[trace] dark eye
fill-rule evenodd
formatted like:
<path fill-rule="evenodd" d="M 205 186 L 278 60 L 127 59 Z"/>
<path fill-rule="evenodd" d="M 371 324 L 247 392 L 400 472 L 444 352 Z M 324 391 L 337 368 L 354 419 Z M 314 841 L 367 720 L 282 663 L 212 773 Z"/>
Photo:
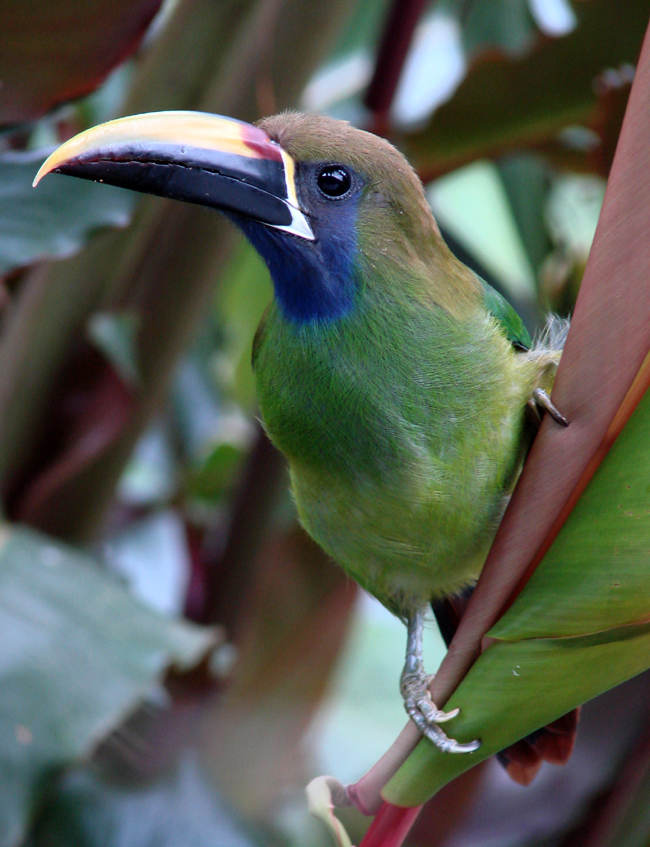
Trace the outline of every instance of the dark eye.
<path fill-rule="evenodd" d="M 329 165 L 322 168 L 319 172 L 317 178 L 317 184 L 322 193 L 329 197 L 335 198 L 339 198 L 346 194 L 350 189 L 352 184 L 352 177 L 349 171 L 341 165 Z"/>

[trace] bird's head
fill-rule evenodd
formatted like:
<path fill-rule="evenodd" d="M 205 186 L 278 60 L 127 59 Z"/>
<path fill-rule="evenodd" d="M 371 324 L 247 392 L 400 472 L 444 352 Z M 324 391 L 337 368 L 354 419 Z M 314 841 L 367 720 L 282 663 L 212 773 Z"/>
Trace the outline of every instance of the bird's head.
<path fill-rule="evenodd" d="M 329 117 L 288 112 L 265 119 L 255 126 L 228 118 L 196 112 L 160 112 L 126 117 L 93 128 L 66 142 L 49 157 L 38 172 L 34 185 L 47 173 L 58 172 L 216 208 L 228 215 L 244 232 L 268 265 L 280 307 L 287 320 L 300 324 L 336 320 L 353 310 L 362 285 L 375 278 L 379 286 L 402 276 L 413 280 L 416 287 L 454 263 L 426 202 L 421 183 L 403 155 L 385 140 Z"/>

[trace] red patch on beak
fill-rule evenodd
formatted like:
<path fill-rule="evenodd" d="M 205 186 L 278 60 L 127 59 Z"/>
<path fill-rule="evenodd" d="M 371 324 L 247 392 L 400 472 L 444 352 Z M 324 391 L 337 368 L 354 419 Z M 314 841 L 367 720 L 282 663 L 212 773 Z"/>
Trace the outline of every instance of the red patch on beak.
<path fill-rule="evenodd" d="M 242 129 L 242 140 L 245 145 L 254 151 L 261 158 L 276 161 L 282 163 L 282 158 L 279 146 L 270 140 L 264 131 L 252 125 L 245 125 Z"/>

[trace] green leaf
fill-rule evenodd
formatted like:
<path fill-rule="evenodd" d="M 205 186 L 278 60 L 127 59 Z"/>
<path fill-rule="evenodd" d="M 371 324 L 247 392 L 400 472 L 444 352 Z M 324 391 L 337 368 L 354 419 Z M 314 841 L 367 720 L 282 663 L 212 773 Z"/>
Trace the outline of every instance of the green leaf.
<path fill-rule="evenodd" d="M 484 742 L 477 752 L 464 755 L 451 755 L 440 751 L 427 741 L 421 741 L 415 751 L 383 790 L 382 795 L 388 802 L 402 806 L 415 806 L 424 802 L 450 780 L 539 727 L 543 726 L 580 704 L 617 685 L 646 669 L 650 663 L 650 624 L 635 627 L 625 627 L 590 636 L 561 639 L 534 639 L 515 643 L 496 642 L 481 655 L 444 708 L 461 707 L 461 714 L 446 725 L 446 730 L 458 740 L 467 741 L 480 737 Z"/>
<path fill-rule="evenodd" d="M 136 341 L 140 321 L 137 312 L 131 311 L 123 314 L 101 313 L 96 313 L 90 317 L 87 327 L 87 334 L 96 347 L 102 352 L 115 369 L 125 383 L 132 386 L 138 386 L 140 382 L 140 375 L 137 362 Z"/>
<path fill-rule="evenodd" d="M 443 227 L 449 231 L 471 254 L 488 269 L 513 297 L 533 299 L 536 293 L 535 289 L 534 274 L 527 257 L 510 204 L 497 168 L 492 162 L 475 162 L 470 166 L 460 169 L 437 180 L 427 187 L 427 196 L 435 216 Z"/>
<path fill-rule="evenodd" d="M 90 4 L 85 0 L 58 0 L 54 3 L 44 3 L 39 0 L 4 0 L 2 7 L 2 26 L 0 30 L 0 77 L 3 83 L 0 110 L 0 124 L 12 124 L 37 118 L 60 103 L 92 91 L 114 67 L 135 51 L 161 4 L 161 0 L 95 0 Z"/>
<path fill-rule="evenodd" d="M 62 258 L 76 253 L 94 231 L 107 226 L 126 227 L 138 197 L 126 190 L 79 180 L 74 180 L 55 174 L 51 175 L 34 189 L 32 183 L 37 170 L 51 149 L 23 152 L 6 152 L 0 155 L 0 275 L 38 260 L 53 257 Z"/>
<path fill-rule="evenodd" d="M 204 461 L 196 465 L 190 472 L 186 487 L 186 494 L 191 497 L 197 497 L 201 499 L 211 501 L 219 499 L 233 486 L 237 473 L 243 465 L 245 456 L 244 446 L 224 442 L 214 447 Z"/>
<path fill-rule="evenodd" d="M 534 42 L 537 30 L 529 8 L 528 0 L 476 0 L 469 5 L 465 4 L 467 9 L 463 29 L 463 40 L 466 51 L 471 57 L 488 48 L 499 49 L 509 55 L 517 57 L 527 52 Z"/>
<path fill-rule="evenodd" d="M 89 558 L 28 529 L 4 529 L 0 551 L 0 761 L 0 845 L 12 845 L 20 841 L 30 812 L 47 778 L 61 766 L 85 754 L 142 700 L 170 663 L 185 669 L 195 664 L 214 643 L 214 633 L 155 613 L 135 600 L 125 588 Z"/>
<path fill-rule="evenodd" d="M 520 154 L 502 159 L 498 164 L 501 177 L 520 236 L 535 276 L 539 273 L 540 266 L 551 250 L 551 242 L 544 218 L 546 203 L 550 188 L 550 180 L 549 169 L 541 157 L 529 154 Z"/>
<path fill-rule="evenodd" d="M 43 845 L 50 847 L 104 847 L 109 844 L 124 847 L 216 847 L 252 847 L 253 843 L 244 832 L 232 813 L 218 797 L 190 756 L 186 754 L 175 772 L 154 783 L 135 785 L 112 783 L 93 770 L 85 769 L 65 775 L 52 798 L 40 816 L 31 841 L 32 847 Z"/>
<path fill-rule="evenodd" d="M 569 516 L 552 546 L 511 608 L 487 634 L 491 637 L 512 641 L 527 638 L 579 636 L 650 619 L 650 452 L 648 448 L 648 430 L 650 426 L 650 394 L 646 393 Z"/>

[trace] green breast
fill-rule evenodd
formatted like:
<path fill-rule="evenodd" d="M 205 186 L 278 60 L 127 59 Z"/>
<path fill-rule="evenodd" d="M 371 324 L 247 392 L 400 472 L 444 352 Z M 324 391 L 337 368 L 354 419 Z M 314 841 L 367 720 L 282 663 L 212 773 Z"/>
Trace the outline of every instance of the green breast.
<path fill-rule="evenodd" d="M 265 424 L 274 442 L 292 461 L 346 476 L 354 476 L 359 473 L 383 476 L 398 460 L 400 445 L 395 421 L 396 405 L 369 360 L 356 343 L 354 320 L 347 320 L 319 328 L 309 325 L 301 327 L 286 323 L 276 311 L 271 310 L 257 346 L 254 364 L 260 406 Z"/>
<path fill-rule="evenodd" d="M 457 589 L 475 577 L 504 505 L 504 493 L 513 479 L 518 459 L 525 386 L 519 385 L 513 365 L 515 354 L 494 321 L 483 311 L 461 325 L 442 310 L 403 303 L 393 309 L 367 307 L 335 323 L 299 326 L 288 323 L 273 306 L 256 341 L 254 364 L 262 416 L 272 440 L 289 457 L 294 491 L 303 524 L 318 542 L 363 585 L 396 612 L 424 597 Z"/>

